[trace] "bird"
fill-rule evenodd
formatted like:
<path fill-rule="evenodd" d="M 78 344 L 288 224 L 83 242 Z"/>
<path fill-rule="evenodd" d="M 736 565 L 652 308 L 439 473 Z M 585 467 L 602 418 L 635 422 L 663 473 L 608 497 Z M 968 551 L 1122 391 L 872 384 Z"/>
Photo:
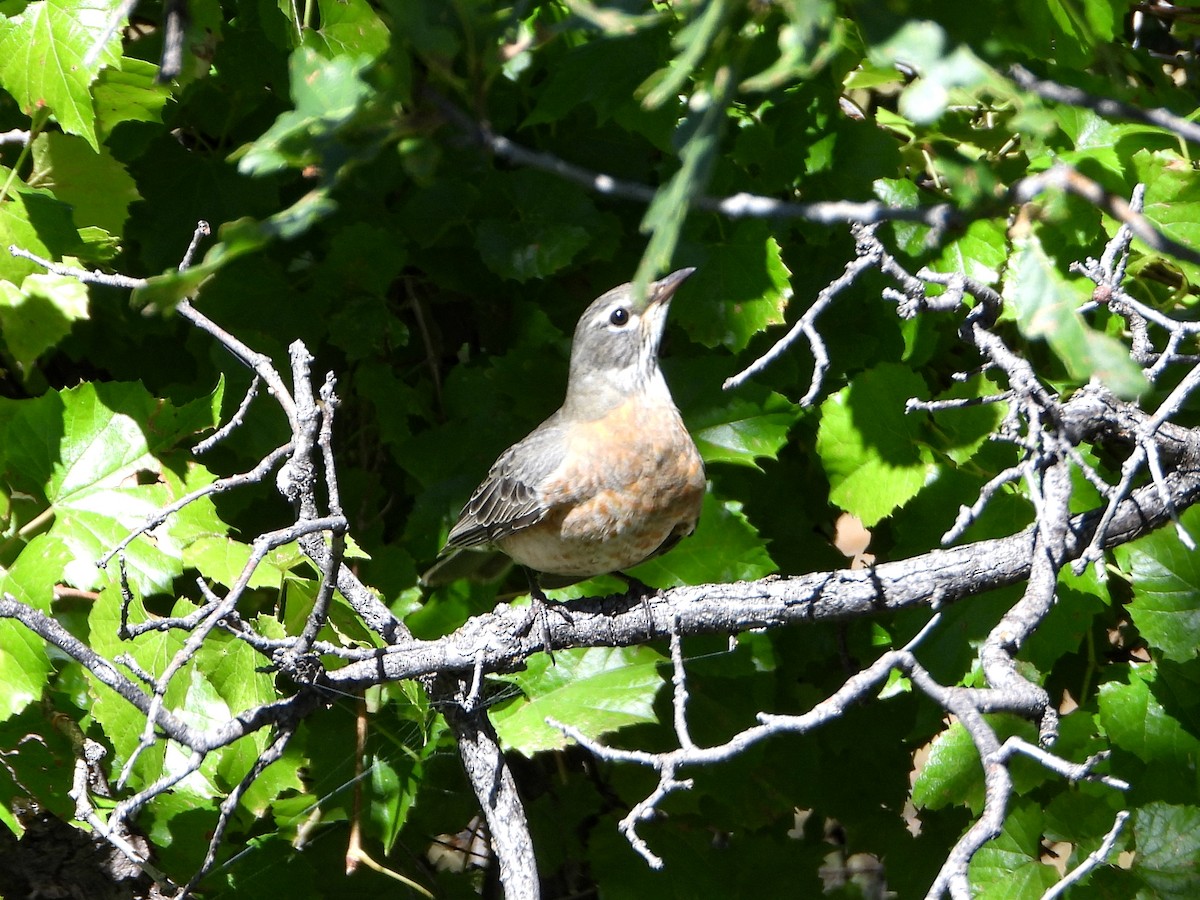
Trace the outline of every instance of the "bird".
<path fill-rule="evenodd" d="M 534 609 L 541 614 L 543 640 L 549 650 L 542 581 L 554 586 L 605 574 L 620 574 L 638 591 L 649 614 L 644 585 L 622 572 L 664 552 L 695 531 L 707 486 L 703 460 L 679 413 L 659 365 L 659 351 L 672 297 L 695 268 L 684 268 L 648 285 L 640 296 L 631 282 L 615 287 L 594 300 L 579 318 L 573 337 L 565 398 L 559 410 L 499 456 L 465 505 L 448 535 L 442 552 L 494 546 L 526 570 Z"/>

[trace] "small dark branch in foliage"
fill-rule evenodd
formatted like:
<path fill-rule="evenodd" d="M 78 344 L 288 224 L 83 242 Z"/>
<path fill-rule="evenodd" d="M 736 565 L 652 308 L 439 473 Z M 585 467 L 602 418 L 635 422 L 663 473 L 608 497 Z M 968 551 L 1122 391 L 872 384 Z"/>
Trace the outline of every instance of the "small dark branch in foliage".
<path fill-rule="evenodd" d="M 887 221 L 908 221 L 929 225 L 939 234 L 960 222 L 959 213 L 948 203 L 916 208 L 893 207 L 877 201 L 828 201 L 805 203 L 790 202 L 742 192 L 725 198 L 701 196 L 689 200 L 692 208 L 733 218 L 801 219 L 818 224 L 875 224 Z M 486 124 L 477 122 L 440 95 L 428 89 L 423 93 L 453 125 L 496 156 L 515 164 L 541 170 L 601 194 L 648 204 L 654 199 L 658 188 L 616 178 L 575 165 L 551 154 L 530 150 L 492 131 Z"/>
<path fill-rule="evenodd" d="M 1200 143 L 1200 125 L 1162 109 L 1144 109 L 1104 97 L 1097 97 L 1077 88 L 1038 78 L 1032 72 L 1020 65 L 1012 65 L 1009 70 L 1009 75 L 1018 86 L 1053 102 L 1090 109 L 1104 117 L 1140 122 L 1162 128 L 1192 143 Z"/>
<path fill-rule="evenodd" d="M 164 0 L 161 26 L 163 44 L 156 81 L 162 83 L 177 77 L 182 72 L 184 47 L 189 18 L 187 0 Z M 83 62 L 84 66 L 92 66 L 121 26 L 132 15 L 138 4 L 138 0 L 123 0 L 110 15 L 105 28 L 95 39 Z"/>
<path fill-rule="evenodd" d="M 205 857 L 199 869 L 185 887 L 177 900 L 185 900 L 197 887 L 204 876 L 215 863 L 217 851 L 232 818 L 246 792 L 268 766 L 282 758 L 288 744 L 295 734 L 295 724 L 290 724 L 277 730 L 271 742 L 259 756 L 249 771 L 222 802 L 220 806 L 218 820 L 208 846 Z"/>

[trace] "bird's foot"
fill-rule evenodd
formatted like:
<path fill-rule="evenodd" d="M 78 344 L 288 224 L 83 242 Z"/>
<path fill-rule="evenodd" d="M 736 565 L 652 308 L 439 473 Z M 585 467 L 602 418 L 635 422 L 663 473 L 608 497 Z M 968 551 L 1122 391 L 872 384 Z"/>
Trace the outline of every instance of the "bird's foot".
<path fill-rule="evenodd" d="M 634 596 L 640 600 L 647 624 L 646 629 L 647 637 L 653 637 L 654 631 L 654 619 L 653 612 L 649 598 L 662 596 L 663 592 L 661 588 L 655 588 L 647 585 L 638 578 L 619 572 L 615 574 L 627 584 L 626 596 Z"/>
<path fill-rule="evenodd" d="M 522 636 L 529 634 L 537 626 L 543 649 L 549 654 L 551 665 L 555 663 L 551 634 L 549 624 L 549 613 L 551 605 L 534 576 L 530 575 L 530 606 L 528 614 L 518 627 L 517 633 Z M 573 618 L 568 611 L 559 604 L 553 604 L 554 611 L 568 623 L 573 623 Z"/>

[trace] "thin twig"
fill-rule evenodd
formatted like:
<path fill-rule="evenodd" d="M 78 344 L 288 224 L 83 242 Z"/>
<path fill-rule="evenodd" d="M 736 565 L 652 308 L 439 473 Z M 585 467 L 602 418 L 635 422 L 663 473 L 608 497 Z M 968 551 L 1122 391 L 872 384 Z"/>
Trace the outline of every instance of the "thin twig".
<path fill-rule="evenodd" d="M 1066 893 L 1069 888 L 1080 881 L 1093 870 L 1106 862 L 1131 814 L 1128 810 L 1119 810 L 1112 825 L 1097 849 L 1090 854 L 1077 866 L 1069 872 L 1058 882 L 1046 890 L 1040 900 L 1054 900 Z"/>
<path fill-rule="evenodd" d="M 1038 78 L 1029 70 L 1018 64 L 1009 67 L 1009 75 L 1017 85 L 1053 102 L 1090 109 L 1102 116 L 1140 122 L 1162 128 L 1191 143 L 1200 143 L 1200 125 L 1163 109 L 1138 107 L 1108 98 L 1096 96 L 1077 88 Z"/>

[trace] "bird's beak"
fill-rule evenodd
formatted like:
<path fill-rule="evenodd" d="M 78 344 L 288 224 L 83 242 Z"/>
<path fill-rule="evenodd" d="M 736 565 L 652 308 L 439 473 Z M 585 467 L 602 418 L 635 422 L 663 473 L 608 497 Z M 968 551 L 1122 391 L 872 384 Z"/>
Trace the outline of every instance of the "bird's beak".
<path fill-rule="evenodd" d="M 651 284 L 648 293 L 648 305 L 654 305 L 665 303 L 670 300 L 680 285 L 695 272 L 695 267 L 688 267 L 676 271 L 665 277 Z"/>

